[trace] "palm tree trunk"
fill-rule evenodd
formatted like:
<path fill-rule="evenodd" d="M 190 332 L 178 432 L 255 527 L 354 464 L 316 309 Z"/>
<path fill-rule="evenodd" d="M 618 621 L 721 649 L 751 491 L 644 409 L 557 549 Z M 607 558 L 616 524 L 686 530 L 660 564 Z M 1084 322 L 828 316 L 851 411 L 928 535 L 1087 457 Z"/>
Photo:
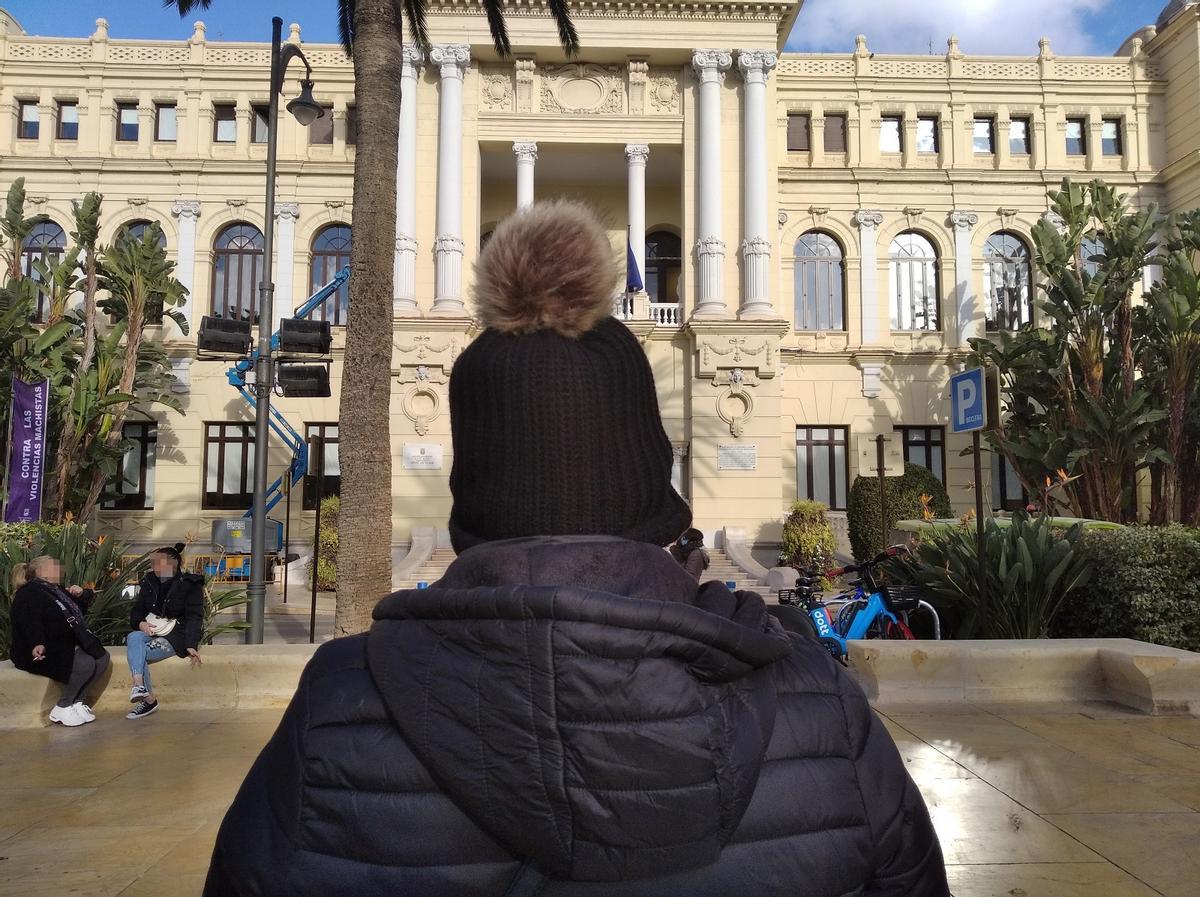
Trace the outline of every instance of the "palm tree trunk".
<path fill-rule="evenodd" d="M 390 419 L 392 344 L 393 247 L 395 242 L 396 172 L 401 73 L 402 27 L 394 0 L 356 0 L 353 55 L 356 83 L 356 106 L 359 123 L 354 177 L 352 267 L 346 350 L 340 401 L 341 482 L 339 523 L 338 586 L 334 625 L 335 637 L 362 631 L 369 627 L 372 608 L 391 588 L 392 482 Z"/>

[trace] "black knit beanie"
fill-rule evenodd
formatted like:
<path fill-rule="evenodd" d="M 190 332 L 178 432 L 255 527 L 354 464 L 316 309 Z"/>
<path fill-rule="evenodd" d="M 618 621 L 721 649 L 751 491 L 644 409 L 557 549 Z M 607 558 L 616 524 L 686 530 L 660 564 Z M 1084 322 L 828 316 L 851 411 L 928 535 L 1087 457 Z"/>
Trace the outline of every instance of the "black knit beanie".
<path fill-rule="evenodd" d="M 449 385 L 454 457 L 450 483 L 454 501 L 450 522 L 451 541 L 458 553 L 481 542 L 536 535 L 610 535 L 667 546 L 691 523 L 691 511 L 671 485 L 672 452 L 661 422 L 652 372 L 642 347 L 626 326 L 612 317 L 612 300 L 618 276 L 613 252 L 605 230 L 584 205 L 554 200 L 517 213 L 502 222 L 481 254 L 476 269 L 476 305 L 486 329 L 457 359 Z"/>

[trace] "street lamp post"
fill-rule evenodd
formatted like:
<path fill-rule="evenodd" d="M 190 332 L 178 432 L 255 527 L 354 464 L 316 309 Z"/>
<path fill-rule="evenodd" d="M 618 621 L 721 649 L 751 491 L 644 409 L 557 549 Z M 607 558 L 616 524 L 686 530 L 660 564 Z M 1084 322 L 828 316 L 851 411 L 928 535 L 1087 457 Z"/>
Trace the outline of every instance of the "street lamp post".
<path fill-rule="evenodd" d="M 264 637 L 264 619 L 267 578 L 266 537 L 266 494 L 267 490 L 270 398 L 274 377 L 271 340 L 273 328 L 273 284 L 272 267 L 279 100 L 287 67 L 292 59 L 298 58 L 305 64 L 306 76 L 301 82 L 301 94 L 287 104 L 287 109 L 302 126 L 307 126 L 325 113 L 312 96 L 311 67 L 300 48 L 292 43 L 282 47 L 282 18 L 274 17 L 272 21 L 271 79 L 268 120 L 263 279 L 260 284 L 258 353 L 255 369 L 255 451 L 251 547 L 251 572 L 249 589 L 247 644 L 262 644 Z"/>

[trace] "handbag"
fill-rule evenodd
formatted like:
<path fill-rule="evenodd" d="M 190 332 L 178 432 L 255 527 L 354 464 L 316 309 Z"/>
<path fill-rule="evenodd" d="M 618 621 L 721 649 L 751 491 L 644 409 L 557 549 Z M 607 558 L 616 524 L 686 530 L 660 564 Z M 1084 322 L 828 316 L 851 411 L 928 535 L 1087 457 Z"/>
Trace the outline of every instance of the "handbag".
<path fill-rule="evenodd" d="M 73 609 L 66 604 L 60 597 L 56 596 L 54 600 L 64 615 L 68 624 L 72 629 L 77 645 L 86 653 L 92 657 L 98 659 L 107 654 L 106 649 L 97 636 L 89 630 Z M 70 603 L 74 606 L 74 602 Z"/>
<path fill-rule="evenodd" d="M 149 623 L 154 636 L 167 636 L 175 627 L 178 621 L 172 618 L 161 617 L 151 612 L 146 615 L 145 622 Z"/>

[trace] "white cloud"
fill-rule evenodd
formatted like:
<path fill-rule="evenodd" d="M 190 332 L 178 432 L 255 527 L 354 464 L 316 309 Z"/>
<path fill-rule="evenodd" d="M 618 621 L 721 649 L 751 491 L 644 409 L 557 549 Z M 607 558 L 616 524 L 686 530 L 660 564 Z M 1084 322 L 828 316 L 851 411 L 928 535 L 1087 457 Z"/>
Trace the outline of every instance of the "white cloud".
<path fill-rule="evenodd" d="M 956 35 L 965 54 L 1036 55 L 1039 37 L 1049 37 L 1056 54 L 1112 53 L 1117 47 L 1097 46 L 1087 27 L 1088 17 L 1111 7 L 1113 0 L 806 0 L 788 42 L 788 50 L 853 50 L 855 34 L 865 34 L 872 51 L 899 53 L 928 53 L 943 54 L 948 36 Z"/>

